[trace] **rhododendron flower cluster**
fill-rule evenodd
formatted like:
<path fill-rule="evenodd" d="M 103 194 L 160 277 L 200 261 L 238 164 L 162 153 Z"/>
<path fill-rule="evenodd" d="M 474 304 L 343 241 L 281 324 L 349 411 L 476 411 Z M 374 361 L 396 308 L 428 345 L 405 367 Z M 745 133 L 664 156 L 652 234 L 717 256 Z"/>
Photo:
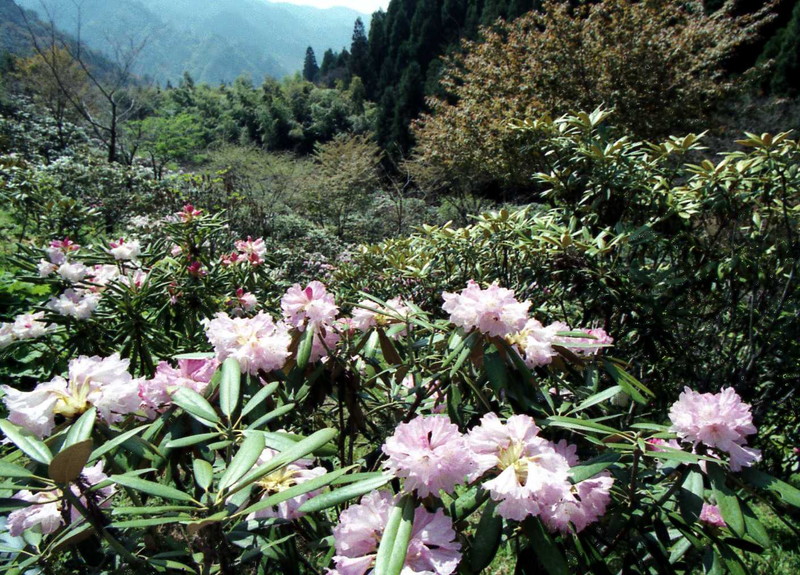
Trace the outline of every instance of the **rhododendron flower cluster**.
<path fill-rule="evenodd" d="M 731 470 L 738 471 L 743 467 L 748 467 L 761 459 L 760 450 L 746 447 L 746 437 L 757 432 L 753 424 L 749 404 L 744 403 L 732 388 L 727 388 L 716 394 L 695 392 L 686 386 L 675 404 L 670 408 L 669 417 L 672 422 L 671 430 L 675 432 L 681 440 L 691 442 L 695 447 L 700 443 L 714 451 L 717 456 L 719 451 L 730 455 Z"/>
<path fill-rule="evenodd" d="M 45 312 L 37 312 L 35 313 L 22 314 L 16 317 L 12 323 L 4 323 L 0 324 L 0 349 L 6 347 L 15 341 L 19 341 L 38 338 L 46 334 L 54 328 L 42 321 Z"/>
<path fill-rule="evenodd" d="M 231 314 L 238 317 L 242 317 L 248 312 L 255 310 L 258 304 L 257 297 L 253 294 L 244 290 L 244 288 L 238 288 L 234 297 L 229 298 L 226 302 L 226 305 L 231 308 Z"/>
<path fill-rule="evenodd" d="M 68 379 L 58 376 L 49 382 L 39 384 L 30 392 L 19 391 L 6 385 L 0 387 L 6 394 L 3 399 L 9 412 L 8 420 L 40 437 L 48 436 L 55 425 L 55 415 L 62 415 L 68 418 L 75 418 L 93 406 L 97 408 L 98 416 L 107 423 L 118 422 L 124 415 L 138 411 L 140 404 L 138 392 L 140 380 L 134 380 L 128 371 L 129 360 L 120 358 L 118 353 L 106 358 L 81 356 L 69 362 Z"/>
<path fill-rule="evenodd" d="M 219 365 L 219 361 L 215 358 L 208 359 L 178 359 L 178 367 L 174 368 L 166 361 L 160 362 L 152 379 L 142 381 L 139 386 L 138 394 L 141 400 L 143 409 L 147 415 L 154 417 L 156 413 L 162 411 L 171 404 L 171 394 L 181 387 L 186 387 L 200 394 L 204 393 L 211 379 Z"/>
<path fill-rule="evenodd" d="M 123 238 L 109 243 L 108 253 L 112 255 L 117 260 L 127 261 L 137 258 L 141 253 L 141 246 L 138 240 L 126 240 Z"/>
<path fill-rule="evenodd" d="M 405 479 L 404 487 L 405 491 L 416 491 L 419 496 L 424 497 L 430 494 L 438 496 L 440 489 L 450 494 L 456 485 L 464 483 L 466 477 L 475 471 L 475 463 L 470 455 L 467 443 L 464 437 L 446 415 L 419 416 L 407 423 L 401 423 L 392 436 L 386 439 L 383 449 L 388 458 L 384 466 L 396 476 Z"/>
<path fill-rule="evenodd" d="M 40 532 L 45 535 L 55 532 L 64 522 L 64 496 L 59 488 L 35 492 L 22 490 L 13 495 L 13 498 L 33 503 L 25 508 L 12 511 L 8 517 L 8 524 L 9 533 L 13 536 L 20 536 L 26 530 L 38 527 Z M 82 482 L 89 486 L 95 485 L 109 478 L 103 471 L 103 462 L 99 461 L 93 466 L 84 468 L 81 474 Z M 93 492 L 89 495 L 100 508 L 108 508 L 111 503 L 109 498 L 115 493 L 115 485 L 109 485 Z M 88 506 L 86 495 L 82 494 L 78 486 L 74 485 L 69 488 L 78 497 L 84 506 Z M 81 519 L 81 515 L 74 507 L 70 507 L 69 512 L 70 521 L 74 523 Z"/>
<path fill-rule="evenodd" d="M 352 505 L 342 512 L 334 532 L 336 554 L 334 558 L 335 570 L 328 571 L 328 575 L 364 575 L 374 566 L 378 545 L 388 521 L 390 512 L 398 498 L 383 490 L 363 496 L 359 504 Z M 419 506 L 415 511 L 411 536 L 402 574 L 450 575 L 455 572 L 461 557 L 460 548 L 451 520 L 439 509 L 432 513 Z"/>
<path fill-rule="evenodd" d="M 494 500 L 499 502 L 497 513 L 507 518 L 521 520 L 530 515 L 539 516 L 549 528 L 565 532 L 573 530 L 579 532 L 602 515 L 610 498 L 609 492 L 614 479 L 606 475 L 596 476 L 573 485 L 569 479 L 570 468 L 578 463 L 574 446 L 568 446 L 565 441 L 555 444 L 539 436 L 539 429 L 531 418 L 525 415 L 512 415 L 504 425 L 495 414 L 489 413 L 482 418 L 480 425 L 469 432 L 469 445 L 478 464 L 478 476 L 490 470 L 500 472 L 497 476 L 483 484 Z"/>
<path fill-rule="evenodd" d="M 531 304 L 529 301 L 519 302 L 515 299 L 513 291 L 499 286 L 496 282 L 484 290 L 474 280 L 470 280 L 465 289 L 458 293 L 443 292 L 444 305 L 443 309 L 450 314 L 450 321 L 466 331 L 476 329 L 482 333 L 492 336 L 502 337 L 520 331 L 525 325 L 528 319 L 528 310 Z"/>
<path fill-rule="evenodd" d="M 89 318 L 99 304 L 101 297 L 98 293 L 82 289 L 70 289 L 65 290 L 59 297 L 51 297 L 47 305 L 51 309 L 61 315 L 73 317 L 77 319 L 82 320 Z"/>
<path fill-rule="evenodd" d="M 281 300 L 281 306 L 286 323 L 303 332 L 308 328 L 315 332 L 310 359 L 315 361 L 327 356 L 328 350 L 333 348 L 339 340 L 339 334 L 333 327 L 338 310 L 332 294 L 328 293 L 326 287 L 320 281 L 312 281 L 304 290 L 298 283 L 289 288 Z"/>
<path fill-rule="evenodd" d="M 264 263 L 267 249 L 263 238 L 258 238 L 253 240 L 249 235 L 246 240 L 237 240 L 235 243 L 235 251 L 222 257 L 222 261 L 223 265 L 230 265 L 238 263 L 249 263 L 250 265 L 257 266 Z"/>
<path fill-rule="evenodd" d="M 60 275 L 68 281 L 75 282 L 82 280 L 81 271 L 85 271 L 81 264 L 71 264 L 68 257 L 74 252 L 79 250 L 80 246 L 67 238 L 63 240 L 53 240 L 48 247 L 44 249 L 48 257 L 47 261 L 43 259 L 38 262 L 38 272 L 41 277 L 46 277 L 58 270 Z M 74 277 L 78 277 L 78 279 L 70 279 Z"/>
<path fill-rule="evenodd" d="M 261 312 L 251 318 L 232 318 L 226 313 L 219 311 L 212 320 L 207 319 L 203 320 L 207 337 L 214 348 L 220 362 L 229 357 L 237 358 L 242 371 L 255 375 L 259 370 L 270 371 L 282 368 L 290 354 L 288 349 L 291 342 L 288 326 L 281 322 L 276 324 L 268 314 Z"/>
<path fill-rule="evenodd" d="M 306 459 L 299 459 L 258 480 L 257 485 L 263 490 L 262 501 L 271 495 L 325 474 L 327 470 L 322 466 L 312 467 L 313 461 Z M 265 518 L 280 518 L 286 520 L 292 520 L 304 515 L 297 509 L 307 500 L 319 494 L 321 490 L 315 490 L 297 496 L 282 502 L 276 506 L 251 513 L 247 516 L 247 520 Z M 279 452 L 270 448 L 265 448 L 256 462 L 256 466 L 264 465 L 274 458 Z"/>
<path fill-rule="evenodd" d="M 193 220 L 193 219 L 202 215 L 202 210 L 197 209 L 191 204 L 185 204 L 182 210 L 174 214 L 182 223 L 187 223 Z"/>
<path fill-rule="evenodd" d="M 613 339 L 601 328 L 593 328 L 585 331 L 590 337 L 583 338 L 557 335 L 561 332 L 567 332 L 572 331 L 568 325 L 562 322 L 555 322 L 547 326 L 532 317 L 526 323 L 523 329 L 516 333 L 508 335 L 506 338 L 509 343 L 517 346 L 526 365 L 531 368 L 550 364 L 552 360 L 558 353 L 553 346 L 566 346 L 574 353 L 581 355 L 595 355 L 600 348 L 613 344 Z M 580 347 L 575 344 L 588 344 L 587 347 Z"/>

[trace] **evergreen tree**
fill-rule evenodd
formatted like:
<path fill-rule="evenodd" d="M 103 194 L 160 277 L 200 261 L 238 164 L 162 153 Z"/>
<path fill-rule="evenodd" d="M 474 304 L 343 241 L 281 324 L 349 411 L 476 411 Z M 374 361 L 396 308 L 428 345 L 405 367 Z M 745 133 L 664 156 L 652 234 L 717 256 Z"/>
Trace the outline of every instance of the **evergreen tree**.
<path fill-rule="evenodd" d="M 374 74 L 374 68 L 370 60 L 369 45 L 362 19 L 358 17 L 355 22 L 350 50 L 349 71 L 351 77 L 356 76 L 360 77 L 365 82 L 372 82 L 371 78 Z"/>
<path fill-rule="evenodd" d="M 767 89 L 774 95 L 787 96 L 797 96 L 800 91 L 800 2 L 797 2 L 794 6 L 788 25 L 777 33 L 767 44 L 762 55 L 762 59 L 770 59 L 774 61 L 773 73 L 769 76 Z"/>
<path fill-rule="evenodd" d="M 387 49 L 386 26 L 386 14 L 383 10 L 379 10 L 372 15 L 368 41 L 369 45 L 369 54 L 371 63 L 373 67 L 373 76 L 365 81 L 365 87 L 368 99 L 374 101 L 379 99 L 379 92 L 384 86 L 381 82 L 382 74 L 382 70 L 386 57 Z"/>
<path fill-rule="evenodd" d="M 333 69 L 336 66 L 337 56 L 332 49 L 327 49 L 323 56 L 319 71 L 320 82 L 327 83 L 327 79 Z"/>
<path fill-rule="evenodd" d="M 320 70 L 316 60 L 313 49 L 310 45 L 306 51 L 306 52 L 303 70 L 303 79 L 309 82 L 316 82 L 319 76 L 319 72 Z"/>

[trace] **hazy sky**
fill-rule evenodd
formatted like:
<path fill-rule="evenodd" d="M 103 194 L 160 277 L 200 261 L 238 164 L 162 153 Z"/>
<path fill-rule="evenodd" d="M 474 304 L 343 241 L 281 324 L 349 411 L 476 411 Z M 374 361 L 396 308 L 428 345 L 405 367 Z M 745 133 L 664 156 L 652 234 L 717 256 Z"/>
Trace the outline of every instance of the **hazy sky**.
<path fill-rule="evenodd" d="M 314 6 L 321 8 L 327 8 L 335 6 L 342 6 L 351 8 L 366 14 L 370 14 L 380 8 L 386 9 L 390 0 L 269 0 L 276 2 L 284 2 L 293 4 Z"/>

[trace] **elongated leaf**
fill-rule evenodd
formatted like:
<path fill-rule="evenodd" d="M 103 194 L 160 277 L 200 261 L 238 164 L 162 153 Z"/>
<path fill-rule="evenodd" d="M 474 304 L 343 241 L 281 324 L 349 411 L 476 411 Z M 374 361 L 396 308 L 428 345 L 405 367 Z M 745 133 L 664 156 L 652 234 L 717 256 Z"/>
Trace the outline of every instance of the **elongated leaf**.
<path fill-rule="evenodd" d="M 26 477 L 33 477 L 34 475 L 32 472 L 20 466 L 10 463 L 4 461 L 0 461 L 0 477 L 15 477 L 19 478 Z"/>
<path fill-rule="evenodd" d="M 193 518 L 189 515 L 174 515 L 176 516 L 162 517 L 154 517 L 138 519 L 118 521 L 115 521 L 110 524 L 110 527 L 117 528 L 138 528 L 175 523 L 185 522 Z"/>
<path fill-rule="evenodd" d="M 749 483 L 757 487 L 771 491 L 780 496 L 783 501 L 796 507 L 800 508 L 800 490 L 784 482 L 761 471 L 751 468 L 746 468 L 742 470 L 742 477 Z"/>
<path fill-rule="evenodd" d="M 121 507 L 112 507 L 112 515 L 151 515 L 169 512 L 188 511 L 192 511 L 197 508 L 193 506 L 179 505 L 168 505 L 164 506 L 143 506 Z"/>
<path fill-rule="evenodd" d="M 619 460 L 620 455 L 615 453 L 604 454 L 585 462 L 575 466 L 570 469 L 570 476 L 573 482 L 576 483 L 595 476 L 615 463 Z"/>
<path fill-rule="evenodd" d="M 297 509 L 302 512 L 308 513 L 322 510 L 339 504 L 376 490 L 385 485 L 392 480 L 392 476 L 388 475 L 380 475 L 382 476 L 365 479 L 335 490 L 321 494 L 306 501 Z"/>
<path fill-rule="evenodd" d="M 488 566 L 493 560 L 499 547 L 501 540 L 503 521 L 502 517 L 495 513 L 495 502 L 489 499 L 484 509 L 475 531 L 475 535 L 469 553 L 469 566 L 473 573 L 478 573 Z"/>
<path fill-rule="evenodd" d="M 327 443 L 336 436 L 337 432 L 333 429 L 323 429 L 298 442 L 292 447 L 276 456 L 265 464 L 257 468 L 251 473 L 247 475 L 230 488 L 230 493 L 234 493 L 246 487 L 275 470 L 280 468 L 305 456 L 319 448 Z"/>
<path fill-rule="evenodd" d="M 541 563 L 550 575 L 569 575 L 570 571 L 566 560 L 563 554 L 555 542 L 544 528 L 540 520 L 537 519 L 531 522 L 530 536 L 538 558 Z"/>
<path fill-rule="evenodd" d="M 192 353 L 179 354 L 172 357 L 176 360 L 186 360 L 209 359 L 215 357 L 217 353 L 211 352 L 196 352 Z"/>
<path fill-rule="evenodd" d="M 221 490 L 226 489 L 235 483 L 252 469 L 265 447 L 264 437 L 260 434 L 251 434 L 246 437 L 239 450 L 230 463 L 220 479 L 219 488 Z"/>
<path fill-rule="evenodd" d="M 636 401 L 642 404 L 646 404 L 648 400 L 644 397 L 643 393 L 651 398 L 655 397 L 654 393 L 626 371 L 622 369 L 615 363 L 605 358 L 603 362 L 604 367 L 618 385 Z"/>
<path fill-rule="evenodd" d="M 508 389 L 508 369 L 505 361 L 501 358 L 499 353 L 494 352 L 484 354 L 484 367 L 491 386 L 497 397 L 504 390 Z"/>
<path fill-rule="evenodd" d="M 349 474 L 334 480 L 331 484 L 334 485 L 342 485 L 354 483 L 360 481 L 382 477 L 386 477 L 384 473 L 379 471 L 374 472 L 362 472 Z"/>
<path fill-rule="evenodd" d="M 190 495 L 170 486 L 162 485 L 158 483 L 142 479 L 139 477 L 128 475 L 112 475 L 109 479 L 113 482 L 148 494 L 168 499 L 191 502 L 193 499 Z"/>
<path fill-rule="evenodd" d="M 313 343 L 315 335 L 315 329 L 307 328 L 303 334 L 298 347 L 296 364 L 298 370 L 303 371 L 308 364 L 313 347 Z"/>
<path fill-rule="evenodd" d="M 220 404 L 220 408 L 223 414 L 230 418 L 238 405 L 240 394 L 241 372 L 239 363 L 236 358 L 230 357 L 223 362 L 221 369 L 221 379 L 219 396 Z"/>
<path fill-rule="evenodd" d="M 84 441 L 90 438 L 95 423 L 97 411 L 95 407 L 90 407 L 79 419 L 72 423 L 63 444 L 62 451 L 63 449 Z"/>
<path fill-rule="evenodd" d="M 560 416 L 551 416 L 541 422 L 543 425 L 561 427 L 574 430 L 593 432 L 600 432 L 608 434 L 619 434 L 619 431 L 609 426 L 590 420 L 579 419 Z"/>
<path fill-rule="evenodd" d="M 622 386 L 617 385 L 592 395 L 586 399 L 573 409 L 573 411 L 579 412 L 597 404 L 608 400 L 612 398 L 622 391 Z"/>
<path fill-rule="evenodd" d="M 211 484 L 213 477 L 213 470 L 211 464 L 204 460 L 199 458 L 193 459 L 193 470 L 195 479 L 198 486 L 207 491 Z"/>
<path fill-rule="evenodd" d="M 677 495 L 681 515 L 685 521 L 691 525 L 697 521 L 702 510 L 704 499 L 704 484 L 703 475 L 697 471 L 690 470 L 686 475 L 680 488 Z"/>
<path fill-rule="evenodd" d="M 8 439 L 18 447 L 22 451 L 32 459 L 40 463 L 49 464 L 53 457 L 48 447 L 40 440 L 25 430 L 4 419 L 0 419 L 0 428 Z"/>
<path fill-rule="evenodd" d="M 242 411 L 242 416 L 245 416 L 262 403 L 277 389 L 281 382 L 275 381 L 265 386 L 249 399 Z"/>
<path fill-rule="evenodd" d="M 185 387 L 180 387 L 172 395 L 172 401 L 191 415 L 202 424 L 211 427 L 219 423 L 219 418 L 214 409 L 206 399 L 195 391 Z"/>
<path fill-rule="evenodd" d="M 745 521 L 745 527 L 748 535 L 749 535 L 760 545 L 764 548 L 767 548 L 771 546 L 771 542 L 767 531 L 751 509 L 745 502 L 741 502 L 741 506 Z"/>
<path fill-rule="evenodd" d="M 273 410 L 259 418 L 247 427 L 250 429 L 258 429 L 273 420 L 293 410 L 296 404 L 292 403 L 288 403 Z"/>
<path fill-rule="evenodd" d="M 123 433 L 106 442 L 102 445 L 94 450 L 90 456 L 89 462 L 95 461 L 107 453 L 130 439 L 140 432 L 148 427 L 148 425 L 143 425 Z"/>
<path fill-rule="evenodd" d="M 16 510 L 27 507 L 34 503 L 27 501 L 19 499 L 11 498 L 0 498 L 0 512 L 4 513 L 8 513 Z"/>
<path fill-rule="evenodd" d="M 52 460 L 48 468 L 48 474 L 51 479 L 57 483 L 67 483 L 76 480 L 82 472 L 92 452 L 93 444 L 92 439 L 88 439 L 71 445 L 61 450 Z"/>
<path fill-rule="evenodd" d="M 717 464 L 709 463 L 707 466 L 707 471 L 711 484 L 721 515 L 731 530 L 739 536 L 743 536 L 745 531 L 745 526 L 744 517 L 741 510 L 737 496 L 732 490 L 727 487 L 725 474 L 721 467 Z"/>
<path fill-rule="evenodd" d="M 335 480 L 353 468 L 351 467 L 343 469 L 336 470 L 297 484 L 289 488 L 274 494 L 235 514 L 235 516 L 247 515 L 256 512 L 273 507 L 283 502 L 298 496 L 324 487 L 329 485 Z"/>
<path fill-rule="evenodd" d="M 374 575 L 399 575 L 402 570 L 408 549 L 413 523 L 414 512 L 416 506 L 412 495 L 404 495 L 397 500 L 391 511 L 378 548 L 375 562 Z"/>
<path fill-rule="evenodd" d="M 216 432 L 210 432 L 208 433 L 198 434 L 171 440 L 163 446 L 168 449 L 180 448 L 212 440 L 220 437 L 220 433 Z"/>

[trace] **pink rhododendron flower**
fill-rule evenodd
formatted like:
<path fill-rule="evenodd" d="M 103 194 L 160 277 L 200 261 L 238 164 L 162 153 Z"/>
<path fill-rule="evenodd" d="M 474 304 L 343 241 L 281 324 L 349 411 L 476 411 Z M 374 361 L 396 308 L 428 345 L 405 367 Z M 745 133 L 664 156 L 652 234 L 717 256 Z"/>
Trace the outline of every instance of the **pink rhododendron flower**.
<path fill-rule="evenodd" d="M 729 453 L 731 470 L 738 471 L 743 467 L 748 467 L 761 459 L 760 450 L 745 447 L 747 436 L 757 432 L 753 424 L 749 404 L 744 403 L 732 388 L 727 388 L 716 394 L 695 392 L 686 386 L 675 404 L 670 408 L 669 417 L 672 422 L 671 431 L 675 431 L 680 439 L 691 442 L 695 447 L 700 443 L 716 451 Z"/>
<path fill-rule="evenodd" d="M 358 504 L 352 505 L 341 513 L 339 524 L 333 529 L 336 553 L 334 557 L 335 568 L 328 575 L 364 575 L 373 568 L 379 542 L 388 521 L 390 512 L 397 498 L 384 490 L 365 495 Z M 406 575 L 420 574 L 433 575 L 450 575 L 455 572 L 461 557 L 460 548 L 451 520 L 439 509 L 433 514 L 422 507 L 415 510 L 411 537 L 402 573 Z"/>
<path fill-rule="evenodd" d="M 560 323 L 555 323 L 545 327 L 537 319 L 529 319 L 525 324 L 522 330 L 516 333 L 508 335 L 506 338 L 512 345 L 516 345 L 521 352 L 523 360 L 528 367 L 533 368 L 551 363 L 553 358 L 559 354 L 553 349 L 553 344 L 556 340 L 556 333 L 566 326 Z"/>
<path fill-rule="evenodd" d="M 59 398 L 55 391 L 62 389 L 58 384 L 48 383 L 38 384 L 35 389 L 29 392 L 23 392 L 6 385 L 0 386 L 5 395 L 3 400 L 9 413 L 7 420 L 29 431 L 39 437 L 44 437 L 50 434 L 55 425 L 55 416 L 54 409 Z"/>
<path fill-rule="evenodd" d="M 16 317 L 11 327 L 11 331 L 16 339 L 21 340 L 37 338 L 42 336 L 52 330 L 52 326 L 43 322 L 44 312 L 40 311 L 35 313 L 22 314 Z"/>
<path fill-rule="evenodd" d="M 528 319 L 527 315 L 531 302 L 518 302 L 514 297 L 514 291 L 499 287 L 496 281 L 484 291 L 474 280 L 470 280 L 465 289 L 458 293 L 443 292 L 444 305 L 443 309 L 450 314 L 450 321 L 457 326 L 462 327 L 466 332 L 475 329 L 487 335 L 501 337 L 520 331 L 525 325 Z"/>
<path fill-rule="evenodd" d="M 213 320 L 203 320 L 207 337 L 218 355 L 220 362 L 229 357 L 235 357 L 239 362 L 242 371 L 255 375 L 259 370 L 270 371 L 282 368 L 290 354 L 288 350 L 291 340 L 287 324 L 281 323 L 276 324 L 270 316 L 262 312 L 251 318 L 232 318 L 223 312 L 218 312 Z"/>
<path fill-rule="evenodd" d="M 203 214 L 202 210 L 195 209 L 194 205 L 186 203 L 181 211 L 174 215 L 184 223 L 187 223 L 193 220 L 193 219 Z"/>
<path fill-rule="evenodd" d="M 117 260 L 133 260 L 141 254 L 141 246 L 139 240 L 129 240 L 127 241 L 121 238 L 119 240 L 110 242 L 108 252 L 110 254 Z"/>
<path fill-rule="evenodd" d="M 407 423 L 400 423 L 392 436 L 388 438 L 382 448 L 388 459 L 383 466 L 397 476 L 405 479 L 404 487 L 405 491 L 416 491 L 419 496 L 424 497 L 430 494 L 437 496 L 441 489 L 450 494 L 456 485 L 464 483 L 465 477 L 474 472 L 476 464 L 472 459 L 464 437 L 446 415 L 419 416 Z"/>
<path fill-rule="evenodd" d="M 311 468 L 312 462 L 306 459 L 301 459 L 293 462 L 260 479 L 256 484 L 263 489 L 262 500 L 274 494 L 285 490 L 295 485 L 300 484 L 326 473 L 326 468 L 318 466 Z M 300 495 L 280 503 L 276 506 L 248 514 L 247 519 L 271 518 L 275 517 L 287 520 L 292 520 L 304 515 L 297 510 L 304 502 L 320 493 L 319 489 Z M 256 466 L 265 465 L 280 452 L 266 447 L 256 462 Z"/>
<path fill-rule="evenodd" d="M 62 240 L 53 240 L 45 251 L 51 263 L 57 266 L 63 264 L 71 253 L 80 249 L 80 246 L 67 237 Z"/>
<path fill-rule="evenodd" d="M 350 323 L 350 327 L 359 331 L 365 332 L 376 326 L 385 327 L 392 324 L 406 323 L 413 310 L 406 304 L 402 298 L 396 297 L 387 301 L 385 306 L 371 300 L 367 299 L 362 300 L 352 311 L 352 319 Z M 405 336 L 405 329 L 393 335 L 395 338 Z"/>
<path fill-rule="evenodd" d="M 248 236 L 247 240 L 239 240 L 235 242 L 235 247 L 243 257 L 244 256 L 243 260 L 248 262 L 252 265 L 256 266 L 264 263 L 267 250 L 263 238 L 258 238 L 254 240 L 249 236 Z"/>
<path fill-rule="evenodd" d="M 22 490 L 15 494 L 13 498 L 34 503 L 33 505 L 13 511 L 8 516 L 8 526 L 11 536 L 20 536 L 25 530 L 34 528 L 38 526 L 40 532 L 45 535 L 55 532 L 64 522 L 64 516 L 62 510 L 65 504 L 63 494 L 60 489 L 52 489 L 47 491 L 32 492 L 28 490 Z M 106 508 L 110 506 L 110 497 L 116 492 L 113 484 L 103 488 L 83 494 L 78 486 L 74 485 L 70 487 L 73 493 L 80 498 L 81 502 L 86 506 L 88 497 L 92 498 L 99 507 Z M 82 473 L 82 480 L 87 486 L 96 485 L 109 477 L 103 472 L 103 461 L 98 461 L 94 466 L 85 468 Z M 74 507 L 70 507 L 70 522 L 75 523 L 83 517 Z"/>
<path fill-rule="evenodd" d="M 480 426 L 471 429 L 468 437 L 469 445 L 478 464 L 476 479 L 488 471 L 499 472 L 496 476 L 484 482 L 483 486 L 497 503 L 497 513 L 509 519 L 522 520 L 529 515 L 540 516 L 548 527 L 564 531 L 580 531 L 603 514 L 610 497 L 609 492 L 614 480 L 605 474 L 572 485 L 569 479 L 570 468 L 578 463 L 575 446 L 562 441 L 556 444 L 538 436 L 539 429 L 531 417 L 524 415 L 512 415 L 504 425 L 494 413 L 483 416 Z"/>
<path fill-rule="evenodd" d="M 204 393 L 211 379 L 219 365 L 219 361 L 215 358 L 207 359 L 179 359 L 177 368 L 172 367 L 167 361 L 160 362 L 152 379 L 141 381 L 138 393 L 147 414 L 152 417 L 171 403 L 171 394 L 179 388 L 186 387 L 200 394 Z"/>
<path fill-rule="evenodd" d="M 15 339 L 12 329 L 12 324 L 8 323 L 2 323 L 0 326 L 0 350 L 10 345 Z"/>
<path fill-rule="evenodd" d="M 722 528 L 728 526 L 721 514 L 718 506 L 704 502 L 699 516 L 699 520 L 713 526 Z"/>
<path fill-rule="evenodd" d="M 322 325 L 330 325 L 335 319 L 339 309 L 335 304 L 333 295 L 327 292 L 325 285 L 318 281 L 313 281 L 304 289 L 298 284 L 294 284 L 286 293 L 281 300 L 281 306 L 285 320 L 290 325 L 304 332 L 306 325 L 314 327 Z"/>
<path fill-rule="evenodd" d="M 71 288 L 64 291 L 62 295 L 57 298 L 52 297 L 47 304 L 49 308 L 58 313 L 65 316 L 70 316 L 81 320 L 89 318 L 101 299 L 101 295 L 87 290 L 80 290 Z"/>

